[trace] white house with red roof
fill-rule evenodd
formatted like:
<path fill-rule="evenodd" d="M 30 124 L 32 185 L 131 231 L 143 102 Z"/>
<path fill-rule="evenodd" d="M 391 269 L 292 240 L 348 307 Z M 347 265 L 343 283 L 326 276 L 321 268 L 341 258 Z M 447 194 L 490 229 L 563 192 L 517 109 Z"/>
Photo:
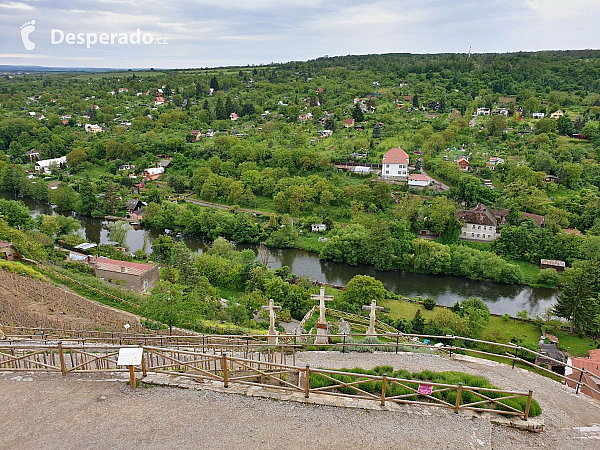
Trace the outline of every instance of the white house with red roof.
<path fill-rule="evenodd" d="M 431 183 L 431 178 L 428 176 L 424 174 L 413 174 L 408 177 L 408 187 L 418 188 L 422 187 L 426 187 L 430 185 Z"/>
<path fill-rule="evenodd" d="M 382 166 L 382 177 L 386 179 L 405 179 L 408 175 L 409 156 L 402 148 L 392 148 L 383 155 Z"/>

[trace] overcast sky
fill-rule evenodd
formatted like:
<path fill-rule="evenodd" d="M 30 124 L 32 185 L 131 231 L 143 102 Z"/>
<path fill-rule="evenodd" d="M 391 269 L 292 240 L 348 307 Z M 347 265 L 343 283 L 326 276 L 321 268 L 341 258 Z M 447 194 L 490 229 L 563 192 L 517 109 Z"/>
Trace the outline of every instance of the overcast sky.
<path fill-rule="evenodd" d="M 600 0 L 266 0 L 239 1 L 229 0 L 85 0 L 0 0 L 0 64 L 27 65 L 132 68 L 146 67 L 174 68 L 256 64 L 311 59 L 325 55 L 407 52 L 414 53 L 467 52 L 470 45 L 474 53 L 525 51 L 549 49 L 600 49 Z M 139 28 L 143 33 L 152 33 L 154 39 L 166 36 L 168 45 L 149 44 L 107 45 L 96 44 L 87 49 L 85 45 L 51 44 L 51 29 L 58 29 L 65 33 L 133 33 Z M 35 28 L 28 36 L 36 47 L 27 51 L 21 38 L 21 26 L 35 19 Z"/>

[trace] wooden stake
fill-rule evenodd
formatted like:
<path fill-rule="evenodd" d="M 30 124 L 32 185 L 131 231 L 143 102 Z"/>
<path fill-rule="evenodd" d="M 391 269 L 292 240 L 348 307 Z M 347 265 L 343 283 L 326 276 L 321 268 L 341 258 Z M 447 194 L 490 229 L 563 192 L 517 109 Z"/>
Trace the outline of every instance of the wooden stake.
<path fill-rule="evenodd" d="M 527 422 L 528 419 L 531 403 L 532 398 L 533 390 L 529 390 L 529 395 L 528 395 L 526 407 L 524 415 L 524 420 L 526 420 Z"/>
<path fill-rule="evenodd" d="M 136 380 L 134 367 L 133 365 L 129 365 L 130 381 L 130 386 L 133 388 L 137 387 L 136 386 Z"/>
<path fill-rule="evenodd" d="M 307 363 L 305 371 L 305 398 L 309 398 L 310 390 L 310 367 Z"/>
<path fill-rule="evenodd" d="M 62 344 L 60 341 L 58 344 L 59 357 L 60 361 L 61 372 L 64 377 L 66 374 L 66 369 L 64 356 Z"/>
<path fill-rule="evenodd" d="M 461 381 L 458 388 L 456 401 L 454 411 L 457 415 L 458 414 L 461 400 L 462 393 L 462 389 L 463 385 Z"/>
<path fill-rule="evenodd" d="M 223 353 L 222 358 L 223 381 L 224 388 L 228 388 L 228 372 L 227 361 L 227 357 L 226 353 Z"/>
<path fill-rule="evenodd" d="M 387 379 L 387 375 L 385 372 L 382 377 L 381 399 L 381 406 L 385 406 L 386 386 Z"/>

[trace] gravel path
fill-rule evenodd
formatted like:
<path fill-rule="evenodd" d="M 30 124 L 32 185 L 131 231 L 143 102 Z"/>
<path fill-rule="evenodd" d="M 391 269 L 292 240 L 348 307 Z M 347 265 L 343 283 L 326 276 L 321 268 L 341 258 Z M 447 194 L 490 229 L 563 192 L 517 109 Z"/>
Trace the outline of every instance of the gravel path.
<path fill-rule="evenodd" d="M 408 413 L 358 410 L 245 397 L 240 395 L 159 387 L 132 390 L 123 383 L 126 374 L 105 374 L 113 380 L 85 374 L 62 377 L 58 374 L 0 373 L 0 398 L 2 398 L 0 448 L 74 448 L 124 449 L 149 448 L 272 449 L 293 447 L 303 448 L 350 449 L 354 448 L 465 449 L 565 448 L 598 449 L 600 431 L 573 429 L 600 424 L 600 403 L 583 396 L 577 396 L 560 384 L 531 373 L 490 362 L 461 361 L 432 355 L 377 353 L 373 354 L 312 352 L 297 354 L 297 364 L 334 368 L 371 367 L 384 364 L 413 371 L 430 370 L 457 370 L 484 375 L 497 386 L 519 390 L 534 389 L 534 396 L 542 406 L 548 431 L 537 434 L 491 425 L 489 420 L 431 407 L 410 407 Z"/>
<path fill-rule="evenodd" d="M 592 444 L 589 448 L 600 448 L 600 433 L 583 434 L 573 428 L 600 425 L 600 402 L 583 395 L 576 395 L 572 389 L 550 379 L 519 368 L 513 369 L 508 365 L 482 359 L 459 356 L 459 359 L 427 354 L 407 353 L 381 353 L 367 354 L 361 353 L 309 352 L 297 354 L 297 365 L 309 364 L 314 367 L 333 368 L 349 368 L 360 367 L 368 369 L 381 365 L 389 365 L 397 369 L 405 369 L 411 372 L 417 372 L 425 370 L 440 371 L 458 371 L 485 376 L 493 384 L 501 388 L 525 392 L 532 388 L 534 397 L 542 408 L 542 416 L 547 428 L 547 432 L 536 435 L 514 431 L 494 426 L 494 448 L 506 448 L 518 443 L 556 448 L 561 441 L 568 448 L 576 442 L 580 449 Z M 580 439 L 592 437 L 596 439 Z"/>

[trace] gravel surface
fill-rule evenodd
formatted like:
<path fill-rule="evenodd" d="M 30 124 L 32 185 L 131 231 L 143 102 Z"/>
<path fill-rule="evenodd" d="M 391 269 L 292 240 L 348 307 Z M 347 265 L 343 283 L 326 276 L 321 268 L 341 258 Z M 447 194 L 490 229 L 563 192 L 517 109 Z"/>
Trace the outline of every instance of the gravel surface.
<path fill-rule="evenodd" d="M 407 353 L 396 354 L 383 352 L 370 354 L 360 353 L 309 352 L 296 354 L 297 365 L 311 364 L 311 366 L 335 369 L 360 367 L 367 369 L 382 365 L 389 365 L 397 369 L 405 369 L 411 372 L 419 372 L 424 370 L 441 371 L 458 371 L 485 376 L 491 383 L 500 388 L 525 392 L 532 388 L 534 397 L 542 408 L 542 415 L 547 429 L 546 433 L 537 434 L 518 432 L 501 427 L 494 427 L 493 440 L 494 448 L 509 448 L 518 443 L 525 445 L 543 446 L 551 448 L 570 448 L 576 443 L 579 448 L 600 448 L 600 433 L 581 433 L 573 428 L 600 425 L 600 402 L 583 395 L 576 395 L 572 389 L 550 379 L 519 368 L 513 369 L 508 365 L 482 359 L 458 356 L 466 360 L 427 354 Z"/>
<path fill-rule="evenodd" d="M 491 363 L 467 362 L 425 354 L 349 354 L 314 352 L 297 355 L 297 364 L 333 368 L 372 367 L 384 364 L 413 371 L 430 370 L 457 370 L 484 375 L 499 387 L 521 390 L 534 389 L 534 395 L 544 410 L 547 432 L 537 434 L 491 425 L 489 420 L 431 407 L 409 407 L 410 413 L 358 410 L 245 397 L 240 395 L 157 387 L 132 390 L 122 382 L 126 374 L 87 375 L 71 374 L 64 378 L 57 374 L 0 373 L 0 396 L 2 400 L 0 448 L 72 448 L 129 449 L 144 448 L 273 449 L 290 447 L 348 449 L 359 448 L 456 449 L 483 448 L 504 449 L 525 448 L 598 449 L 600 432 L 574 429 L 600 423 L 600 403 L 571 393 L 569 389 L 553 381 L 525 371 Z"/>

